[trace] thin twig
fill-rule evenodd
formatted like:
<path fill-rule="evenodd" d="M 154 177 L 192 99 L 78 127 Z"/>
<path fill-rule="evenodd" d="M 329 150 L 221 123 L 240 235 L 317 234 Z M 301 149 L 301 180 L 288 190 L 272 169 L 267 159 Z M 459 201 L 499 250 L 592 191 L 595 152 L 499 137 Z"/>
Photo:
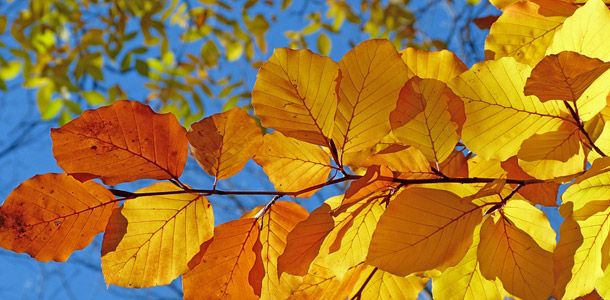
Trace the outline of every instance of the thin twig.
<path fill-rule="evenodd" d="M 607 157 L 607 156 L 601 149 L 597 147 L 592 139 L 588 133 L 585 129 L 580 118 L 577 113 L 574 109 L 567 101 L 563 101 L 567 109 L 569 110 L 572 117 L 576 123 L 576 125 L 584 136 L 585 136 L 588 141 L 590 145 L 599 155 L 603 157 Z"/>

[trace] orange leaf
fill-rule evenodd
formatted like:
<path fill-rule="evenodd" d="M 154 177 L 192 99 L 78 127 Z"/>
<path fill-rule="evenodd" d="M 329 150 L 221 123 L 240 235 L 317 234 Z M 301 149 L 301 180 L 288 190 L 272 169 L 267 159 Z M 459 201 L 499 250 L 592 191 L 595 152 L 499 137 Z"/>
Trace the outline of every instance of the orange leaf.
<path fill-rule="evenodd" d="M 214 218 L 209 201 L 204 197 L 197 194 L 173 194 L 160 196 L 145 196 L 127 200 L 121 207 L 113 212 L 105 232 L 102 247 L 102 269 L 106 283 L 126 287 L 136 288 L 170 284 L 176 278 L 188 270 L 187 263 L 199 252 L 201 244 L 212 238 L 214 225 Z M 174 191 L 183 190 L 168 182 L 162 182 L 140 189 L 137 193 L 148 193 Z"/>
<path fill-rule="evenodd" d="M 480 29 L 490 29 L 494 22 L 498 21 L 499 16 L 493 15 L 488 15 L 490 16 L 476 18 L 472 19 L 472 22 Z"/>
<path fill-rule="evenodd" d="M 425 79 L 435 79 L 447 83 L 460 74 L 468 69 L 466 65 L 453 53 L 447 50 L 444 50 L 432 52 L 413 48 L 408 48 L 401 51 L 400 52 L 402 60 L 404 61 L 408 68 L 408 78 L 410 79 L 415 76 Z"/>
<path fill-rule="evenodd" d="M 406 179 L 419 179 L 434 178 L 439 177 L 431 171 L 430 165 L 421 151 L 414 147 L 406 147 L 395 144 L 396 148 L 391 146 L 367 158 L 364 162 L 359 165 L 362 167 L 368 167 L 376 165 L 384 166 L 393 171 L 396 177 Z"/>
<path fill-rule="evenodd" d="M 395 108 L 400 90 L 407 80 L 407 67 L 402 61 L 394 46 L 388 40 L 369 40 L 360 44 L 346 54 L 339 63 L 340 71 L 342 76 L 339 87 L 339 99 L 333 134 L 333 139 L 339 150 L 346 152 L 355 152 L 372 147 L 390 132 L 389 114 Z"/>
<path fill-rule="evenodd" d="M 454 265 L 460 261 L 470 247 L 475 227 L 481 222 L 482 212 L 479 208 L 471 203 L 463 201 L 455 194 L 442 190 L 417 187 L 412 187 L 403 191 L 391 202 L 381 218 L 373 235 L 366 262 L 399 276 L 405 276 L 415 272 L 422 272 L 435 269 L 441 272 L 448 267 Z"/>
<path fill-rule="evenodd" d="M 201 246 L 202 254 L 198 254 L 189 264 L 190 270 L 183 275 L 183 286 L 185 299 L 258 299 L 261 291 L 261 284 L 264 272 L 260 257 L 261 245 L 259 238 L 259 228 L 257 219 L 249 218 L 231 221 L 216 227 L 214 231 L 214 238 Z"/>
<path fill-rule="evenodd" d="M 481 274 L 490 280 L 500 279 L 506 291 L 522 299 L 547 299 L 550 295 L 554 284 L 552 266 L 553 268 L 553 250 L 555 246 L 555 233 L 551 227 L 544 213 L 525 201 L 515 200 L 510 200 L 503 209 L 504 216 L 497 213 L 487 217 L 481 226 L 480 243 L 477 251 Z"/>
<path fill-rule="evenodd" d="M 404 144 L 414 146 L 421 150 L 430 162 L 441 162 L 451 154 L 460 138 L 458 131 L 459 124 L 453 121 L 450 112 L 449 102 L 462 102 L 443 82 L 432 79 L 421 79 L 417 77 L 413 77 L 405 84 L 400 93 L 396 108 L 390 115 L 390 120 L 393 134 Z"/>
<path fill-rule="evenodd" d="M 341 205 L 338 209 L 344 210 L 348 206 L 365 198 L 376 192 L 388 190 L 387 189 L 392 186 L 396 186 L 397 184 L 390 181 L 379 179 L 382 177 L 392 178 L 394 176 L 387 167 L 374 165 L 367 168 L 365 175 L 357 180 L 351 183 L 349 187 L 346 191 Z"/>
<path fill-rule="evenodd" d="M 604 63 L 602 60 L 585 56 L 575 52 L 567 51 L 563 51 L 558 54 L 546 56 L 533 69 L 531 75 L 527 80 L 525 88 L 525 95 L 536 95 L 541 101 L 556 100 L 563 100 L 576 102 L 588 87 L 603 73 L 610 68 L 610 63 Z"/>
<path fill-rule="evenodd" d="M 337 63 L 328 58 L 313 53 L 309 50 L 294 50 L 281 48 L 275 50 L 269 61 L 262 65 L 257 76 L 257 80 L 252 93 L 252 103 L 256 116 L 260 117 L 262 125 L 280 132 L 287 136 L 307 142 L 326 146 L 330 145 L 328 139 L 331 135 L 337 104 L 336 88 L 339 75 Z"/>
<path fill-rule="evenodd" d="M 244 111 L 241 108 L 236 107 L 226 112 L 213 115 L 193 124 L 191 130 L 187 135 L 191 148 L 191 152 L 201 167 L 209 174 L 219 179 L 226 179 L 238 173 L 243 167 L 247 161 L 251 159 L 262 144 L 262 132 L 260 128 L 252 118 Z"/>
<path fill-rule="evenodd" d="M 455 150 L 449 155 L 449 157 L 442 162 L 439 166 L 441 172 L 445 175 L 449 177 L 463 177 L 465 178 L 469 176 L 468 170 L 468 166 L 466 158 L 463 152 Z"/>
<path fill-rule="evenodd" d="M 170 114 L 156 114 L 150 107 L 135 101 L 120 100 L 109 106 L 86 111 L 82 115 L 58 129 L 51 129 L 51 137 L 53 141 L 53 152 L 59 166 L 68 173 L 89 173 L 101 178 L 104 183 L 110 185 L 147 178 L 154 179 L 160 179 L 178 178 L 181 174 L 186 163 L 188 147 L 185 129 L 179 124 L 174 115 Z"/>
<path fill-rule="evenodd" d="M 294 300 L 324 299 L 327 300 L 343 300 L 348 297 L 361 277 L 365 275 L 363 271 L 367 266 L 362 264 L 349 270 L 345 277 L 340 281 L 329 268 L 320 260 L 316 260 L 312 265 L 311 270 L 303 278 L 303 282 L 293 293 L 289 299 Z"/>
<path fill-rule="evenodd" d="M 547 206 L 557 206 L 557 195 L 560 184 L 552 182 L 548 183 L 532 184 L 521 187 L 518 192 L 521 195 L 527 200 L 532 203 Z M 506 171 L 506 178 L 529 180 L 535 178 L 523 171 L 523 170 L 518 164 L 518 160 L 516 156 L 514 156 L 509 159 L 501 163 L 502 168 Z"/>
<path fill-rule="evenodd" d="M 254 158 L 256 163 L 261 165 L 276 189 L 281 192 L 295 192 L 319 184 L 326 182 L 331 171 L 330 160 L 328 154 L 318 146 L 300 141 L 292 138 L 286 137 L 279 132 L 265 135 L 263 144 Z M 317 191 L 317 189 L 294 196 L 305 197 L 309 197 Z"/>
<path fill-rule="evenodd" d="M 85 248 L 99 232 L 103 232 L 113 209 L 117 206 L 118 202 L 110 192 L 100 184 L 90 181 L 81 183 L 69 175 L 48 173 L 30 178 L 18 186 L 8 197 L 0 208 L 0 247 L 20 253 L 25 252 L 37 260 L 45 262 L 52 261 L 66 261 L 73 251 Z"/>

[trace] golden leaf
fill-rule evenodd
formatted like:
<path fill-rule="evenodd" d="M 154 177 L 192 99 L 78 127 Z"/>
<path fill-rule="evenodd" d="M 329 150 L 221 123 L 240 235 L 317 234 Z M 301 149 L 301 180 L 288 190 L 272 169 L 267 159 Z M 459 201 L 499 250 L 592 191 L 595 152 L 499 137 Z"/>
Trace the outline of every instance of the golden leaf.
<path fill-rule="evenodd" d="M 408 78 L 410 79 L 415 76 L 424 79 L 435 79 L 447 83 L 460 74 L 467 70 L 467 67 L 454 53 L 447 50 L 436 51 L 434 52 L 426 51 L 414 48 L 408 48 L 401 51 L 400 52 L 402 60 L 404 61 L 408 68 Z"/>
<path fill-rule="evenodd" d="M 416 275 L 411 275 L 404 277 L 394 275 L 371 266 L 367 266 L 362 272 L 359 280 L 355 285 L 358 289 L 353 290 L 350 299 L 354 299 L 355 294 L 358 292 L 359 288 L 366 284 L 360 292 L 360 300 L 366 300 L 389 299 L 414 299 L 412 300 L 418 299 L 418 295 L 426 285 L 429 279 L 420 277 Z"/>

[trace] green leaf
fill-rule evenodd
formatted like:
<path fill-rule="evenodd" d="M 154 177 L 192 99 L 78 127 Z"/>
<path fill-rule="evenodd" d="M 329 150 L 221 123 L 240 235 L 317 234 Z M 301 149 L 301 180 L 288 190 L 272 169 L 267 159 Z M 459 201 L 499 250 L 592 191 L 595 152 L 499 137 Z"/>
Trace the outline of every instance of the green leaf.
<path fill-rule="evenodd" d="M 132 53 L 128 53 L 123 59 L 121 63 L 121 72 L 125 72 L 128 71 L 131 65 L 132 57 Z"/>
<path fill-rule="evenodd" d="M 237 41 L 231 41 L 226 47 L 226 56 L 228 61 L 234 61 L 240 58 L 243 53 L 244 49 L 243 45 Z"/>
<path fill-rule="evenodd" d="M 149 72 L 149 66 L 147 63 L 140 59 L 136 59 L 135 66 L 135 68 L 138 73 L 143 76 L 147 76 L 148 78 Z"/>
<path fill-rule="evenodd" d="M 5 80 L 9 80 L 14 78 L 18 75 L 20 71 L 21 65 L 19 61 L 10 61 L 5 64 L 0 66 L 0 79 Z"/>
<path fill-rule="evenodd" d="M 331 48 L 331 41 L 329 37 L 323 32 L 319 34 L 317 41 L 317 47 L 320 54 L 327 56 L 329 55 Z"/>
<path fill-rule="evenodd" d="M 57 116 L 61 110 L 63 106 L 63 101 L 59 100 L 55 100 L 51 102 L 46 107 L 42 108 L 41 113 L 41 119 L 44 120 L 50 120 Z"/>
<path fill-rule="evenodd" d="M 81 91 L 81 96 L 86 100 L 88 104 L 95 106 L 101 105 L 102 104 L 106 102 L 106 100 L 102 94 L 96 91 L 83 91 L 82 93 Z"/>
<path fill-rule="evenodd" d="M 82 110 L 79 104 L 73 101 L 67 99 L 63 99 L 63 105 L 72 113 L 76 115 L 78 115 L 82 114 Z"/>

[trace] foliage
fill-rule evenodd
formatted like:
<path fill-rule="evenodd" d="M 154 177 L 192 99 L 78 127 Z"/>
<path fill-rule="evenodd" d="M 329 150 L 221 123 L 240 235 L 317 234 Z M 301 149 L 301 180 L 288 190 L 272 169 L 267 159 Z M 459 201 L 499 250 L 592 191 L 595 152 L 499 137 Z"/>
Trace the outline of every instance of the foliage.
<path fill-rule="evenodd" d="M 607 138 L 610 64 L 610 10 L 602 0 L 577 3 L 537 0 L 529 2 L 503 3 L 504 12 L 492 26 L 486 44 L 487 60 L 468 68 L 450 51 L 431 52 L 409 48 L 398 52 L 390 41 L 376 38 L 357 45 L 338 62 L 306 50 L 278 49 L 261 67 L 252 94 L 252 106 L 263 127 L 274 130 L 264 135 L 251 116 L 239 107 L 196 121 L 188 133 L 173 114 L 159 114 L 140 102 L 124 100 L 90 111 L 52 132 L 54 157 L 65 173 L 36 175 L 16 188 L 0 208 L 0 247 L 26 253 L 41 261 L 66 261 L 73 251 L 84 248 L 98 232 L 105 231 L 102 252 L 102 269 L 107 284 L 134 287 L 163 286 L 182 274 L 185 299 L 369 299 L 384 298 L 415 299 L 430 279 L 435 299 L 501 299 L 505 297 L 524 299 L 573 299 L 583 296 L 610 298 L 608 249 L 610 230 L 610 145 Z M 265 191 L 191 188 L 180 181 L 190 143 L 190 151 L 206 173 L 220 180 L 236 175 L 251 158 L 261 166 L 276 190 Z M 234 220 L 214 227 L 212 208 L 206 197 L 213 195 L 268 195 L 272 200 Z M 345 194 L 330 198 L 311 213 L 283 197 L 310 197 L 323 187 L 349 182 Z M 568 184 L 558 208 L 564 220 L 557 238 L 540 206 L 555 206 L 560 184 Z M 98 179 L 109 186 L 141 179 L 167 180 L 133 192 L 103 186 L 91 179 Z M 535 18 L 540 30 L 517 30 L 525 22 L 515 17 Z"/>

